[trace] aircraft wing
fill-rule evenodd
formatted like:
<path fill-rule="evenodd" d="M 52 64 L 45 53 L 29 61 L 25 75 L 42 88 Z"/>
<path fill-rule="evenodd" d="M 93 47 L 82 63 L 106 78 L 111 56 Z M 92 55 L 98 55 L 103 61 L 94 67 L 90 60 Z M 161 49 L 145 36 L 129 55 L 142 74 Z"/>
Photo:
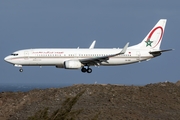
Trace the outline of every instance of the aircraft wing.
<path fill-rule="evenodd" d="M 113 57 L 118 55 L 123 54 L 125 53 L 128 47 L 129 43 L 127 43 L 122 50 L 118 53 L 110 55 L 98 57 L 94 57 L 85 59 L 81 59 L 79 60 L 82 64 L 87 65 L 98 65 L 102 62 L 107 62 L 107 59 L 108 61 L 110 57 Z"/>

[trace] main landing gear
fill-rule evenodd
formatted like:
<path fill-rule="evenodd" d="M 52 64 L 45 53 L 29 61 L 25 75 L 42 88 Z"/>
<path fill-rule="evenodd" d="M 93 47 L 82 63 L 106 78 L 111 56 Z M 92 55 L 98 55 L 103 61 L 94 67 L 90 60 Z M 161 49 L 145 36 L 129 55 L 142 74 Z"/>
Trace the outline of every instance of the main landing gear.
<path fill-rule="evenodd" d="M 90 69 L 88 65 L 88 68 L 82 67 L 81 71 L 84 73 L 87 72 L 87 73 L 91 73 L 92 71 L 91 67 Z"/>

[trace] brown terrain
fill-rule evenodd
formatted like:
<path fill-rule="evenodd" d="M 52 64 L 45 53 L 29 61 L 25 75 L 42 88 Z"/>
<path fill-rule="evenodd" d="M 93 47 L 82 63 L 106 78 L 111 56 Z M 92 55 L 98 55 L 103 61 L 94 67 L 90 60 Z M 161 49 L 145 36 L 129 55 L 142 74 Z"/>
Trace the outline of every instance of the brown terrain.
<path fill-rule="evenodd" d="M 32 90 L 28 92 L 0 92 L 0 120 L 122 120 L 126 119 L 139 120 L 180 120 L 180 82 L 175 83 L 165 82 L 162 83 L 150 84 L 143 86 L 134 86 L 114 85 L 106 84 L 108 85 L 96 84 L 80 84 L 62 88 L 38 89 Z"/>

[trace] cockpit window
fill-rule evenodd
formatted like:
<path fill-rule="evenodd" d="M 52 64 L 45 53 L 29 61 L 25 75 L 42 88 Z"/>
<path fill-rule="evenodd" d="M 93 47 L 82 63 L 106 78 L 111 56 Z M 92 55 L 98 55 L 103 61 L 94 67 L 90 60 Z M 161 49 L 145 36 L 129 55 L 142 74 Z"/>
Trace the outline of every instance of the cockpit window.
<path fill-rule="evenodd" d="M 19 55 L 14 53 L 10 55 L 17 56 Z"/>

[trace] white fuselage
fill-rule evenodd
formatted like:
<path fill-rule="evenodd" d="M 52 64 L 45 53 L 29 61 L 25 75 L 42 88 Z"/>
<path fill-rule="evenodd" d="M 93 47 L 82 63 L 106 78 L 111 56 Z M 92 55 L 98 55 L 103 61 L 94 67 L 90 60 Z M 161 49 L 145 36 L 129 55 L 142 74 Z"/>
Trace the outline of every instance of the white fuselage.
<path fill-rule="evenodd" d="M 56 49 L 52 48 L 54 49 L 30 49 L 20 50 L 13 53 L 13 54 L 6 57 L 5 60 L 10 63 L 15 65 L 30 66 L 56 66 L 60 68 L 64 68 L 64 62 L 70 60 L 80 60 L 85 59 L 98 57 L 105 56 L 118 53 L 123 49 L 78 49 Z M 149 51 L 144 49 L 145 50 L 139 49 L 130 49 L 129 47 L 125 53 L 125 54 L 118 55 L 113 57 L 111 57 L 105 62 L 101 62 L 99 65 L 111 66 L 118 65 L 128 64 L 146 60 L 148 60 L 154 57 L 153 55 L 149 54 Z"/>

